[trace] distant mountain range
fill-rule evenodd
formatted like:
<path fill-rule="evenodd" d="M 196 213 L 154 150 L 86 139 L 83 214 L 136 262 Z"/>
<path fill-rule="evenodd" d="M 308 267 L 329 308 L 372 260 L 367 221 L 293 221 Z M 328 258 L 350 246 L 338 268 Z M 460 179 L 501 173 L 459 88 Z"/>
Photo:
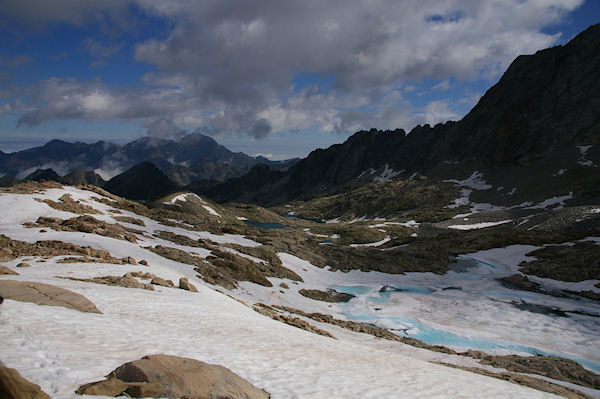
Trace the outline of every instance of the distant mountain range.
<path fill-rule="evenodd" d="M 594 25 L 565 45 L 540 51 L 533 55 L 519 56 L 510 66 L 499 82 L 490 89 L 461 121 L 429 126 L 417 126 L 407 134 L 403 130 L 385 131 L 359 131 L 342 144 L 332 146 L 325 150 L 317 150 L 286 171 L 275 170 L 264 165 L 257 165 L 245 176 L 231 179 L 225 183 L 211 186 L 191 185 L 192 189 L 217 201 L 251 202 L 267 206 L 343 192 L 370 182 L 396 177 L 406 178 L 418 174 L 437 179 L 464 179 L 480 170 L 492 185 L 498 188 L 496 196 L 508 198 L 517 191 L 523 196 L 515 195 L 513 199 L 525 198 L 542 190 L 555 195 L 576 192 L 582 202 L 600 198 L 600 174 L 597 167 L 600 160 L 600 25 Z"/>
<path fill-rule="evenodd" d="M 156 166 L 176 184 L 182 186 L 198 180 L 224 181 L 229 178 L 241 176 L 258 163 L 264 163 L 275 169 L 286 168 L 298 160 L 278 161 L 271 161 L 263 157 L 252 157 L 240 152 L 232 152 L 209 137 L 198 133 L 185 136 L 179 141 L 145 137 L 122 146 L 102 141 L 92 144 L 72 143 L 54 139 L 43 146 L 7 154 L 0 152 L 0 174 L 11 176 L 21 179 L 38 170 L 52 169 L 57 175 L 65 175 L 77 170 L 94 171 L 107 179 L 125 171 L 135 165 L 144 162 L 151 162 Z"/>

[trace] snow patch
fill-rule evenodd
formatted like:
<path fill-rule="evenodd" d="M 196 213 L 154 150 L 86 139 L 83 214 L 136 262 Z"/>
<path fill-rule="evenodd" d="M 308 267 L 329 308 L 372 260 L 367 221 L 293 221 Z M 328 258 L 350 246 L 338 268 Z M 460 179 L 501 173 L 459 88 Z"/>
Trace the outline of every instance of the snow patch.
<path fill-rule="evenodd" d="M 470 230 L 486 228 L 511 222 L 513 221 L 511 220 L 502 220 L 504 221 L 494 222 L 484 222 L 472 224 L 455 225 L 451 225 L 447 227 L 451 229 L 462 230 Z"/>
<path fill-rule="evenodd" d="M 202 205 L 203 208 L 208 211 L 211 215 L 219 217 L 221 217 L 214 209 L 207 205 Z"/>
<path fill-rule="evenodd" d="M 413 220 L 409 220 L 411 221 L 403 222 L 386 222 L 378 224 L 370 225 L 367 227 L 372 228 L 379 228 L 388 226 L 395 225 L 406 227 L 417 227 L 421 224 Z"/>
<path fill-rule="evenodd" d="M 470 195 L 473 191 L 470 189 L 463 189 L 459 192 L 461 193 L 461 197 L 455 199 L 453 203 L 444 207 L 448 208 L 453 209 L 470 204 Z"/>
<path fill-rule="evenodd" d="M 389 236 L 385 238 L 384 239 L 377 242 L 362 244 L 350 244 L 351 247 L 377 247 L 382 245 L 390 241 L 391 239 Z"/>
<path fill-rule="evenodd" d="M 182 202 L 186 202 L 188 197 L 194 198 L 202 203 L 206 202 L 205 201 L 195 193 L 184 193 L 176 196 L 172 198 L 169 202 L 172 204 L 174 204 L 179 201 Z"/>
<path fill-rule="evenodd" d="M 554 176 L 558 176 L 562 175 L 567 172 L 567 169 L 561 169 L 557 171 L 554 175 Z"/>
<path fill-rule="evenodd" d="M 395 177 L 404 172 L 404 170 L 398 171 L 394 171 L 394 170 L 390 168 L 388 164 L 384 164 L 384 169 L 380 175 L 374 178 L 373 179 L 374 182 L 381 182 L 386 181 Z"/>
<path fill-rule="evenodd" d="M 559 204 L 555 209 L 562 209 L 565 205 L 565 201 L 573 198 L 573 191 L 568 194 L 563 196 L 553 197 L 537 204 L 528 207 L 525 209 L 542 209 Z"/>
<path fill-rule="evenodd" d="M 580 152 L 580 158 L 577 163 L 583 166 L 594 166 L 594 163 L 590 160 L 586 158 L 587 153 L 590 148 L 593 147 L 590 145 L 586 145 L 588 146 L 577 146 Z"/>
<path fill-rule="evenodd" d="M 443 181 L 457 184 L 463 187 L 467 187 L 476 190 L 487 190 L 492 188 L 492 185 L 487 184 L 482 173 L 478 171 L 474 171 L 470 177 L 466 179 L 462 180 L 450 179 Z"/>

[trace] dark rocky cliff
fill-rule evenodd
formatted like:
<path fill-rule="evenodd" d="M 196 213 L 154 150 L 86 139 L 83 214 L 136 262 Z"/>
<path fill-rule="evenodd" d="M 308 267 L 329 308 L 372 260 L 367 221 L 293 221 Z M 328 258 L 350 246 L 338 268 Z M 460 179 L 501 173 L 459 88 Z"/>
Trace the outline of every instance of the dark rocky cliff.
<path fill-rule="evenodd" d="M 429 126 L 417 126 L 407 134 L 402 130 L 388 131 L 369 130 L 356 133 L 344 143 L 315 151 L 284 173 L 273 174 L 266 170 L 197 191 L 219 201 L 236 201 L 253 202 L 263 205 L 274 205 L 297 199 L 307 199 L 351 189 L 374 180 L 368 176 L 377 176 L 389 167 L 397 176 L 406 178 L 416 173 L 440 178 L 459 177 L 476 169 L 492 171 L 491 175 L 519 177 L 527 174 L 527 182 L 546 178 L 560 169 L 577 168 L 581 157 L 579 146 L 588 147 L 586 155 L 593 166 L 600 158 L 600 69 L 600 25 L 595 25 L 580 34 L 567 44 L 540 51 L 533 55 L 519 56 L 510 66 L 498 83 L 488 90 L 478 103 L 461 121 Z M 519 168 L 529 168 L 525 172 Z"/>

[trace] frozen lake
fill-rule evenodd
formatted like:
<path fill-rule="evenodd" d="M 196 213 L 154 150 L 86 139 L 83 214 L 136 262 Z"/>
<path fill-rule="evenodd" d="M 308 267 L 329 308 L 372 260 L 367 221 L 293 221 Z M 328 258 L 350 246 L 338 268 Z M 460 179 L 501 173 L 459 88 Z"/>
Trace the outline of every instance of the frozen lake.
<path fill-rule="evenodd" d="M 517 270 L 472 257 L 462 257 L 445 276 L 428 273 L 412 273 L 392 277 L 386 282 L 374 279 L 363 285 L 353 284 L 333 284 L 329 287 L 339 292 L 354 294 L 355 298 L 342 306 L 342 312 L 350 320 L 364 322 L 388 329 L 399 335 L 417 338 L 430 345 L 443 345 L 458 350 L 476 349 L 494 353 L 517 353 L 537 355 L 551 355 L 569 358 L 596 372 L 600 372 L 600 311 L 598 304 L 583 298 L 579 299 L 549 295 L 561 287 L 558 281 L 555 287 L 547 284 L 541 286 L 548 293 L 517 290 L 505 286 L 497 279 L 513 274 Z M 562 330 L 566 324 L 575 332 L 572 336 Z M 536 342 L 535 337 L 549 337 L 555 332 L 554 337 Z M 564 340 L 562 347 L 555 344 L 556 338 Z M 494 333 L 494 325 L 499 333 Z"/>

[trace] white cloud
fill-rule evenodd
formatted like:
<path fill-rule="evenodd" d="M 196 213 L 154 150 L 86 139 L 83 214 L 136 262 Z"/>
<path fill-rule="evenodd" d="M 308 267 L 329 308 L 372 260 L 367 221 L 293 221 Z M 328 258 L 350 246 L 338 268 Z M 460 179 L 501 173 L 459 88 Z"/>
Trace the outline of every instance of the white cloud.
<path fill-rule="evenodd" d="M 437 90 L 444 91 L 449 89 L 452 88 L 452 84 L 451 84 L 449 79 L 446 79 L 437 84 L 432 87 L 432 89 Z"/>
<path fill-rule="evenodd" d="M 433 126 L 438 123 L 442 123 L 451 120 L 457 120 L 461 117 L 457 113 L 452 110 L 450 102 L 446 100 L 439 100 L 428 103 L 421 115 L 424 122 L 429 124 Z"/>
<path fill-rule="evenodd" d="M 65 22 L 80 26 L 86 22 L 108 21 L 122 30 L 127 29 L 128 18 L 141 18 L 130 13 L 132 3 L 148 15 L 168 19 L 172 30 L 134 45 L 134 59 L 153 65 L 156 71 L 143 76 L 147 88 L 112 88 L 97 82 L 82 82 L 71 79 L 49 79 L 28 88 L 23 96 L 15 96 L 26 102 L 26 107 L 12 107 L 12 112 L 23 112 L 19 124 L 34 125 L 57 118 L 140 120 L 146 127 L 175 133 L 179 126 L 203 128 L 211 132 L 243 132 L 257 138 L 279 131 L 312 128 L 325 131 L 347 131 L 373 127 L 410 129 L 413 123 L 432 123 L 460 117 L 445 100 L 432 102 L 422 110 L 414 109 L 397 92 L 402 87 L 406 93 L 423 78 L 442 81 L 433 89 L 444 90 L 459 80 L 495 79 L 517 55 L 536 51 L 554 44 L 560 37 L 542 33 L 542 28 L 560 21 L 571 11 L 582 4 L 583 0 L 413 0 L 346 1 L 342 6 L 332 0 L 246 2 L 237 0 L 105 1 L 63 1 L 52 5 L 42 0 L 31 0 L 35 4 L 11 1 L 4 7 L 3 14 L 42 27 L 49 22 Z M 334 77 L 331 88 L 314 87 L 295 90 L 293 80 L 298 72 Z M 121 42 L 111 45 L 88 39 L 86 48 L 100 60 L 115 54 L 124 46 Z"/>
<path fill-rule="evenodd" d="M 198 128 L 202 125 L 203 119 L 201 116 L 195 115 L 185 115 L 185 116 L 178 118 L 177 119 L 178 123 L 189 128 Z"/>

